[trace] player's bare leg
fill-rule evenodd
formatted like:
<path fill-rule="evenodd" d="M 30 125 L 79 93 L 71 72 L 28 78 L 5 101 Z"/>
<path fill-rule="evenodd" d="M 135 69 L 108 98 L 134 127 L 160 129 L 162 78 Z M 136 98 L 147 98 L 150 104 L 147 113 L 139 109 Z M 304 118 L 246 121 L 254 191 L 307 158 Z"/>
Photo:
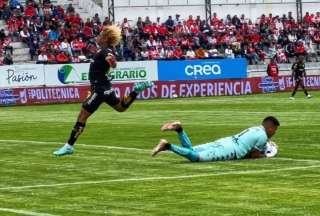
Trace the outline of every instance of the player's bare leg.
<path fill-rule="evenodd" d="M 297 80 L 296 80 L 294 89 L 291 95 L 290 99 L 292 100 L 296 99 L 294 97 L 296 93 L 296 92 L 298 89 L 300 85 L 301 79 Z"/>
<path fill-rule="evenodd" d="M 111 107 L 115 109 L 115 110 L 119 112 L 123 112 L 126 111 L 129 107 L 135 100 L 139 93 L 143 91 L 148 88 L 150 88 L 155 84 L 151 81 L 147 81 L 145 82 L 139 82 L 134 84 L 133 91 L 129 93 L 129 95 L 122 97 L 118 104 L 117 104 L 114 106 Z"/>
<path fill-rule="evenodd" d="M 89 112 L 82 108 L 78 116 L 78 117 L 77 121 L 79 122 L 86 123 L 87 119 L 93 114 Z"/>
<path fill-rule="evenodd" d="M 298 90 L 299 86 L 301 86 L 302 90 L 303 90 L 306 97 L 307 98 L 309 99 L 313 97 L 309 94 L 308 93 L 304 85 L 303 79 L 300 79 L 296 81 L 294 91 L 293 90 L 291 97 L 289 98 L 293 100 L 297 90 Z"/>
<path fill-rule="evenodd" d="M 307 99 L 309 99 L 313 97 L 309 94 L 308 93 L 304 85 L 303 81 L 301 81 L 300 86 L 301 84 L 301 88 L 302 88 Z"/>
<path fill-rule="evenodd" d="M 151 156 L 153 157 L 157 155 L 159 153 L 163 151 L 165 151 L 169 149 L 169 142 L 167 140 L 163 139 L 161 139 L 159 143 L 152 151 Z"/>
<path fill-rule="evenodd" d="M 161 131 L 177 131 L 178 129 L 182 129 L 181 122 L 179 121 L 173 121 L 175 122 L 170 122 L 166 123 L 161 127 Z"/>
<path fill-rule="evenodd" d="M 174 122 L 169 122 L 164 124 L 161 128 L 161 131 L 176 131 L 179 139 L 182 146 L 189 149 L 192 149 L 192 143 L 188 135 L 184 130 L 182 126 L 180 121 L 172 121 Z"/>

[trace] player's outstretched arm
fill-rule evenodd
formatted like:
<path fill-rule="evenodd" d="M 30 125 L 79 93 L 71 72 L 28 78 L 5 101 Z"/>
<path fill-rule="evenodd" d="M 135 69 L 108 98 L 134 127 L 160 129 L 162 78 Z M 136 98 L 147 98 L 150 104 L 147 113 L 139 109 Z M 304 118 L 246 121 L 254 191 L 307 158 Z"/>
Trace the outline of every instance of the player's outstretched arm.
<path fill-rule="evenodd" d="M 249 152 L 246 158 L 256 159 L 261 158 L 263 158 L 267 156 L 263 153 L 262 153 L 259 151 L 255 149 L 254 149 L 250 152 Z"/>

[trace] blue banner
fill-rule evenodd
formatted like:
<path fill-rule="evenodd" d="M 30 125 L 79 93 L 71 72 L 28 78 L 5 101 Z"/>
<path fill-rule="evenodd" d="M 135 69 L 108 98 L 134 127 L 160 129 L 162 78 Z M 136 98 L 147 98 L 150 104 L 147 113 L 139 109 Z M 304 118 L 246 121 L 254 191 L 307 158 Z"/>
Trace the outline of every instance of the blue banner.
<path fill-rule="evenodd" d="M 203 60 L 196 60 L 158 61 L 158 77 L 160 81 L 181 80 L 199 80 L 220 79 L 243 78 L 247 78 L 247 63 L 245 59 L 207 59 Z"/>
<path fill-rule="evenodd" d="M 19 99 L 19 95 L 14 95 L 14 90 L 12 89 L 0 89 L 0 106 L 3 105 L 15 105 L 17 100 Z"/>

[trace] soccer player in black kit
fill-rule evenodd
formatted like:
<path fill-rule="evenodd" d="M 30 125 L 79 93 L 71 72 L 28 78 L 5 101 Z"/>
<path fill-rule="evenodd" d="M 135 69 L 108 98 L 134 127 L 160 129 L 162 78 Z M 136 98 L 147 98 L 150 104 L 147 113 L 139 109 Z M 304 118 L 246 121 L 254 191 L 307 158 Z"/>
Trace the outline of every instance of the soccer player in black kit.
<path fill-rule="evenodd" d="M 135 83 L 133 89 L 134 89 L 129 95 L 118 99 L 112 87 L 111 80 L 108 74 L 110 69 L 116 67 L 116 61 L 113 52 L 113 48 L 120 43 L 121 37 L 121 32 L 119 28 L 115 26 L 109 26 L 102 30 L 96 41 L 100 47 L 100 49 L 95 55 L 89 69 L 89 78 L 91 86 L 91 95 L 83 102 L 82 107 L 77 120 L 71 132 L 69 140 L 65 145 L 54 152 L 54 155 L 61 156 L 73 153 L 73 146 L 85 127 L 87 119 L 95 112 L 102 103 L 106 103 L 119 112 L 125 111 L 133 102 L 136 99 L 137 95 L 145 89 L 152 87 L 153 82 L 147 82 Z"/>
<path fill-rule="evenodd" d="M 304 85 L 304 77 L 306 77 L 306 71 L 305 69 L 304 56 L 299 54 L 297 62 L 295 62 L 292 66 L 292 80 L 295 84 L 294 89 L 290 98 L 292 100 L 296 99 L 294 97 L 299 86 L 302 88 L 305 94 L 306 98 L 308 98 L 308 99 L 312 97 L 307 91 Z"/>

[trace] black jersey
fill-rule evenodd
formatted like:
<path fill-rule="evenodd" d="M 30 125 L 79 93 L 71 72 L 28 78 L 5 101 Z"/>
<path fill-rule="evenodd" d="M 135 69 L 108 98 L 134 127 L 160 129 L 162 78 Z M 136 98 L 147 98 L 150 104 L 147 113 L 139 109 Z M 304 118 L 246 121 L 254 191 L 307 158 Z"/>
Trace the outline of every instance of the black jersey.
<path fill-rule="evenodd" d="M 98 84 L 99 85 L 110 85 L 110 78 L 107 76 L 110 69 L 110 67 L 109 63 L 105 60 L 108 54 L 112 54 L 113 53 L 111 49 L 107 48 L 106 48 L 99 50 L 95 55 L 93 59 L 94 61 L 90 64 L 89 75 L 89 79 L 91 84 L 94 85 Z"/>
<path fill-rule="evenodd" d="M 295 78 L 302 78 L 304 76 L 305 70 L 305 64 L 302 62 L 303 63 L 297 62 L 293 64 L 292 67 L 292 68 Z"/>

